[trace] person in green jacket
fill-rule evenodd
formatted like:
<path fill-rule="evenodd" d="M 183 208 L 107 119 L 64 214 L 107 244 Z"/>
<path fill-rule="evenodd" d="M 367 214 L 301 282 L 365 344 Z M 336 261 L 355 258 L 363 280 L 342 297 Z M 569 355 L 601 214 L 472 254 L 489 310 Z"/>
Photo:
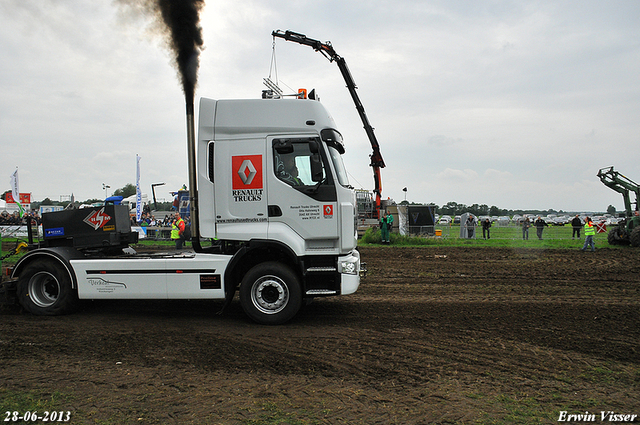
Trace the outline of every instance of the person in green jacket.
<path fill-rule="evenodd" d="M 393 214 L 385 213 L 380 222 L 381 228 L 381 238 L 383 243 L 390 244 L 390 233 L 393 226 Z"/>

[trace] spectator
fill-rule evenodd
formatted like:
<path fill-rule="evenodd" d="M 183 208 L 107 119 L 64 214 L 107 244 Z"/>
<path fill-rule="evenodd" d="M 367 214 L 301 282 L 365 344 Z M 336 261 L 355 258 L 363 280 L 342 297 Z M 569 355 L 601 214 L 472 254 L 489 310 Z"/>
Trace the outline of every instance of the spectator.
<path fill-rule="evenodd" d="M 522 224 L 523 240 L 528 240 L 529 238 L 529 228 L 531 227 L 531 223 L 529 217 L 526 217 Z"/>
<path fill-rule="evenodd" d="M 584 226 L 585 232 L 585 242 L 583 246 L 582 251 L 586 251 L 587 247 L 590 246 L 592 252 L 595 251 L 595 244 L 593 238 L 595 235 L 595 228 L 592 221 L 590 217 L 586 217 Z"/>
<path fill-rule="evenodd" d="M 172 225 L 171 238 L 173 240 L 175 240 L 175 244 L 177 250 L 181 250 L 184 242 L 183 234 L 186 226 L 184 221 L 181 217 L 179 212 L 175 212 L 175 219 Z"/>
<path fill-rule="evenodd" d="M 489 218 L 487 218 L 482 222 L 483 238 L 486 239 L 490 239 L 490 227 L 492 226 L 491 222 Z"/>
<path fill-rule="evenodd" d="M 534 225 L 536 228 L 537 237 L 541 240 L 542 240 L 542 238 L 544 227 L 547 227 L 548 225 L 539 215 L 534 223 Z"/>
<path fill-rule="evenodd" d="M 381 230 L 381 235 L 382 243 L 390 244 L 390 233 L 392 229 L 394 220 L 392 215 L 388 213 L 385 213 L 380 222 Z"/>
<path fill-rule="evenodd" d="M 572 239 L 575 239 L 577 234 L 577 238 L 580 239 L 580 231 L 582 227 L 582 222 L 578 215 L 576 213 L 576 215 L 571 222 L 573 231 L 572 234 Z"/>
<path fill-rule="evenodd" d="M 149 226 L 148 225 L 146 214 L 146 213 L 143 212 L 141 216 L 141 220 L 138 224 L 138 226 L 145 227 Z"/>
<path fill-rule="evenodd" d="M 465 224 L 467 232 L 467 237 L 471 239 L 472 238 L 474 238 L 475 224 L 475 220 L 473 216 L 474 215 L 469 214 Z"/>
<path fill-rule="evenodd" d="M 2 219 L 0 220 L 0 224 L 5 225 L 22 225 L 23 221 L 20 217 L 19 212 L 15 212 L 11 214 L 5 210 L 1 215 Z"/>

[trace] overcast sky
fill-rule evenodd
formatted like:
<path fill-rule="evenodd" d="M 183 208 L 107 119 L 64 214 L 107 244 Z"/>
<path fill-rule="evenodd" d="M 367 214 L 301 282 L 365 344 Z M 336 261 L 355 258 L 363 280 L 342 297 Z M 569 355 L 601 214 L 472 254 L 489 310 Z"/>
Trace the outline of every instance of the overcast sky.
<path fill-rule="evenodd" d="M 269 75 L 287 91 L 314 87 L 338 124 L 346 145 L 345 161 L 353 186 L 371 190 L 374 185 L 369 161 L 370 145 L 337 66 L 310 48 L 278 39 L 275 48 L 277 69 L 272 69 L 272 29 L 289 29 L 332 44 L 347 61 L 387 165 L 382 171 L 383 198 L 404 199 L 415 202 L 483 204 L 509 209 L 552 209 L 570 211 L 605 211 L 608 205 L 623 209 L 622 196 L 604 186 L 595 175 L 601 167 L 611 166 L 640 183 L 640 1 L 619 1 L 430 1 L 410 0 L 376 1 L 265 1 L 208 0 L 201 17 L 205 49 L 201 55 L 197 98 L 259 98 Z M 159 199 L 188 182 L 184 99 L 171 56 L 147 19 L 110 0 L 0 0 L 0 177 L 9 191 L 9 175 L 19 166 L 20 192 L 32 192 L 34 201 L 74 194 L 77 200 L 104 197 L 103 182 L 113 190 L 135 182 L 135 155 L 141 155 L 141 187 L 151 197 L 151 183 L 166 182 L 157 192 Z"/>

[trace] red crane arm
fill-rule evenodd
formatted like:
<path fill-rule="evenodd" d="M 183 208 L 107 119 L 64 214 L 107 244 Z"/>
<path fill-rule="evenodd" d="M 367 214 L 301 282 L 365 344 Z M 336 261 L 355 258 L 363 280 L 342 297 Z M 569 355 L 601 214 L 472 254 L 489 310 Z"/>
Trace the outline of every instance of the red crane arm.
<path fill-rule="evenodd" d="M 323 54 L 331 62 L 335 62 L 338 66 L 360 117 L 363 123 L 364 128 L 373 150 L 370 156 L 370 165 L 373 169 L 374 177 L 374 192 L 376 195 L 376 211 L 379 215 L 381 204 L 382 185 L 380 169 L 386 167 L 380 151 L 380 147 L 374 132 L 374 128 L 370 124 L 364 108 L 356 91 L 357 87 L 354 81 L 343 57 L 337 54 L 333 48 L 330 42 L 323 42 L 306 37 L 304 34 L 296 33 L 288 30 L 284 32 L 278 30 L 272 32 L 272 36 L 299 43 L 300 44 L 309 46 Z"/>

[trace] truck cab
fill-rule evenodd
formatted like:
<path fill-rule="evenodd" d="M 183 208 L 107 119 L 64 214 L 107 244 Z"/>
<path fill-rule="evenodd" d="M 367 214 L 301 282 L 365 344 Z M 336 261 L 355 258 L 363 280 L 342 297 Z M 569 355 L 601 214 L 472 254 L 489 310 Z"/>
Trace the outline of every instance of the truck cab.
<path fill-rule="evenodd" d="M 356 247 L 355 216 L 355 192 L 349 184 L 341 155 L 345 152 L 342 138 L 332 118 L 319 102 L 307 100 L 263 100 L 217 101 L 203 98 L 200 102 L 200 115 L 198 145 L 198 170 L 199 200 L 202 213 L 200 224 L 202 237 L 242 241 L 264 239 L 285 244 L 299 256 L 321 254 L 345 255 Z"/>

